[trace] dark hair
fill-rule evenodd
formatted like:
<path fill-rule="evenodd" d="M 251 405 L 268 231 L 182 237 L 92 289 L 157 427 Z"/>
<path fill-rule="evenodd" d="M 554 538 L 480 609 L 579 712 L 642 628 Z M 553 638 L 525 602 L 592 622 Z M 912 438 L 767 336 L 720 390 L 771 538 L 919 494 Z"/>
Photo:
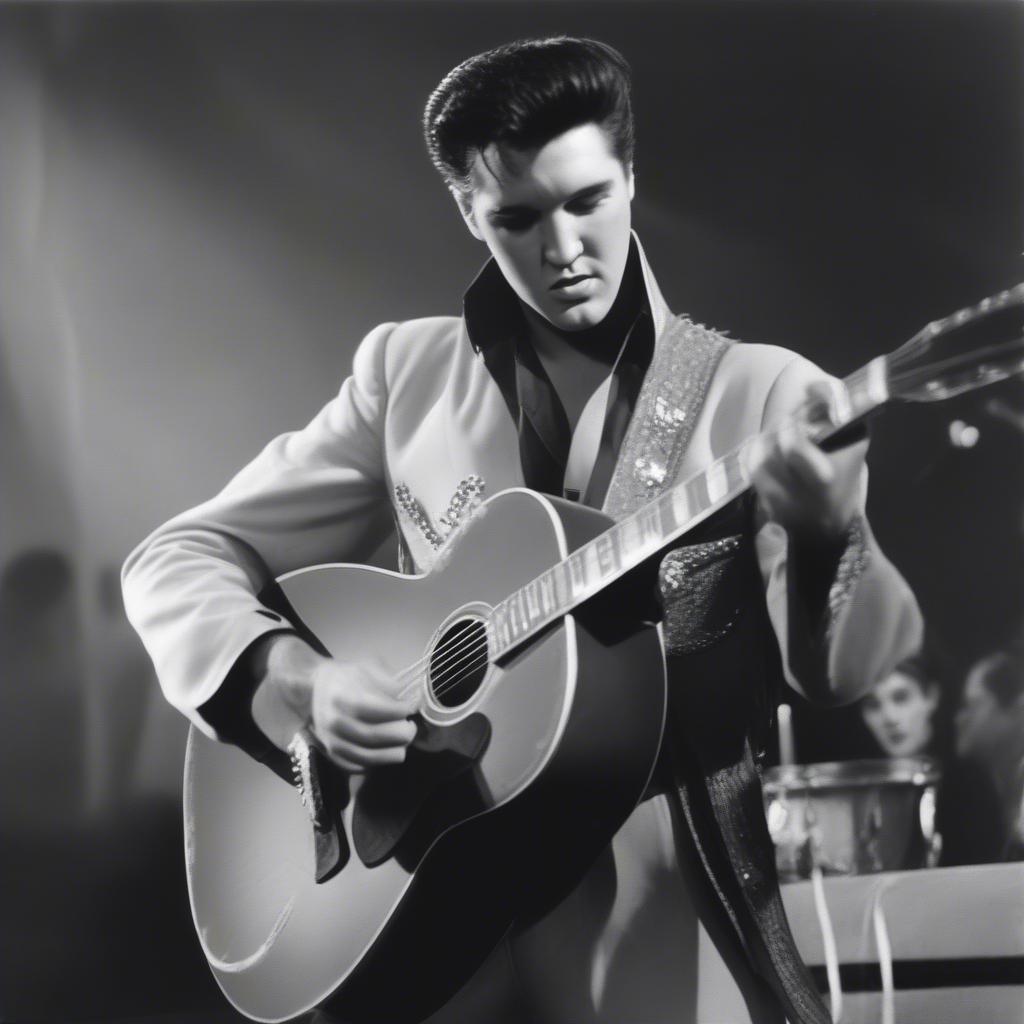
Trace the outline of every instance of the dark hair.
<path fill-rule="evenodd" d="M 899 663 L 890 674 L 898 674 L 913 679 L 923 692 L 939 686 L 938 681 L 929 665 L 928 660 L 924 652 L 918 652 Z"/>
<path fill-rule="evenodd" d="M 1007 708 L 1024 695 L 1024 659 L 1019 655 L 1007 652 L 998 652 L 984 658 L 975 665 L 973 671 L 978 671 L 982 682 L 995 698 L 1001 707 Z"/>
<path fill-rule="evenodd" d="M 595 40 L 560 37 L 516 41 L 471 57 L 449 72 L 429 97 L 423 116 L 424 133 L 430 158 L 450 188 L 465 195 L 469 190 L 469 171 L 474 155 L 493 143 L 521 150 L 539 147 L 561 133 L 584 124 L 595 123 L 605 131 L 614 154 L 626 167 L 633 162 L 634 136 L 629 63 L 613 48 Z"/>

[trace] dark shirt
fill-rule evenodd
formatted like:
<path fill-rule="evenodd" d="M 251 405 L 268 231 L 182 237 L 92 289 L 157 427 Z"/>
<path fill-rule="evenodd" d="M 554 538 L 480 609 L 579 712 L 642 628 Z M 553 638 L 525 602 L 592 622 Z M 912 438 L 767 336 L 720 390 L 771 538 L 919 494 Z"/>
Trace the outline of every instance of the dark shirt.
<path fill-rule="evenodd" d="M 520 303 L 495 262 L 489 261 L 468 289 L 464 299 L 464 315 L 471 343 L 483 356 L 487 369 L 498 385 L 516 425 L 525 484 L 532 489 L 600 507 L 610 482 L 615 463 L 654 351 L 654 326 L 644 285 L 639 255 L 635 241 L 631 241 L 623 281 L 615 303 L 602 324 L 589 330 L 563 333 L 567 344 L 576 349 L 604 349 L 612 377 L 599 449 L 586 495 L 563 493 L 563 480 L 572 437 L 568 417 L 543 364 L 529 340 L 529 331 Z"/>
<path fill-rule="evenodd" d="M 938 790 L 936 810 L 936 829 L 942 837 L 942 848 L 939 862 L 940 866 L 990 863 L 1002 860 L 1007 837 L 999 801 L 986 772 L 974 762 L 952 757 L 941 761 L 942 775 Z"/>

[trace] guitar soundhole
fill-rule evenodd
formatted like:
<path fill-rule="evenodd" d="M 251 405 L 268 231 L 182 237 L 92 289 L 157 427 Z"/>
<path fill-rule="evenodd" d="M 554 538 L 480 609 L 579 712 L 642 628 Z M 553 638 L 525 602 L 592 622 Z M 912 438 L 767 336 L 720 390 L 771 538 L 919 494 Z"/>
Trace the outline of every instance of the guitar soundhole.
<path fill-rule="evenodd" d="M 429 679 L 432 695 L 437 702 L 447 708 L 455 708 L 467 702 L 479 688 L 488 668 L 488 654 L 485 624 L 478 619 L 463 619 L 455 622 L 442 633 L 431 654 Z"/>

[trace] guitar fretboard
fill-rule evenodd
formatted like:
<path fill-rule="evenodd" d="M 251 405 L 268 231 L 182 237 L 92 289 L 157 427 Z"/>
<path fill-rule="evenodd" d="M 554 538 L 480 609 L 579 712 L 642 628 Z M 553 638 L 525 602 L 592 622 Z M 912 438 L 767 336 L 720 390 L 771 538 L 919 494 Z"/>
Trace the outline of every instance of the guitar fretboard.
<path fill-rule="evenodd" d="M 808 423 L 805 410 L 760 435 L 755 435 L 710 464 L 705 470 L 674 486 L 587 543 L 496 605 L 490 615 L 489 640 L 491 660 L 497 660 L 701 523 L 750 487 L 755 447 L 785 429 L 801 429 L 818 444 L 884 403 L 887 397 L 885 356 L 881 356 L 846 378 L 821 418 Z"/>

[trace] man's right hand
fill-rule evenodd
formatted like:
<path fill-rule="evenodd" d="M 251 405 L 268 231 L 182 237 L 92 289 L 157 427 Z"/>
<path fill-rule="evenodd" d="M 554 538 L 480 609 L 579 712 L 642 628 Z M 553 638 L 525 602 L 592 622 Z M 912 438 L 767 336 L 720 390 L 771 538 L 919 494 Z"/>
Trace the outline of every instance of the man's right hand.
<path fill-rule="evenodd" d="M 398 681 L 379 661 L 350 663 L 322 656 L 293 634 L 275 634 L 257 642 L 252 651 L 250 665 L 259 682 L 252 703 L 252 714 L 257 725 L 282 751 L 299 730 L 308 729 L 333 761 L 350 773 L 404 761 L 407 747 L 417 732 L 411 717 L 419 710 L 419 695 L 400 695 L 408 683 Z"/>

